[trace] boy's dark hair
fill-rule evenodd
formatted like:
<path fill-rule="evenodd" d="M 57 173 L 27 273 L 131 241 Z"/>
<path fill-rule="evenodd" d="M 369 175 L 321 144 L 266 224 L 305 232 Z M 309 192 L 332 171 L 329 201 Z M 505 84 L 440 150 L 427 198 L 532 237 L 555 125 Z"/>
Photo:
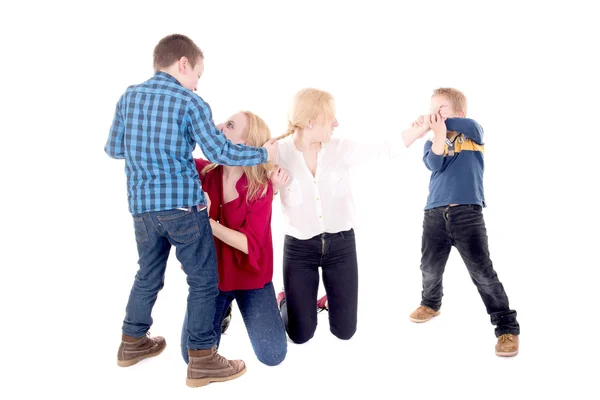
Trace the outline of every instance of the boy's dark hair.
<path fill-rule="evenodd" d="M 183 57 L 186 57 L 193 68 L 198 60 L 203 58 L 203 54 L 200 48 L 187 36 L 179 34 L 172 34 L 161 39 L 154 49 L 153 58 L 153 64 L 155 72 L 168 67 Z"/>

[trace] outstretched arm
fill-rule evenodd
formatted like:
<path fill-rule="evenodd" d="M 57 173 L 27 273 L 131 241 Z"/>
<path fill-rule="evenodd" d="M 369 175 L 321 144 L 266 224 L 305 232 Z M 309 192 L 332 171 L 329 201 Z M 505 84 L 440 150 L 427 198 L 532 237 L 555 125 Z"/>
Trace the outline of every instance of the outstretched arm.
<path fill-rule="evenodd" d="M 418 139 L 423 137 L 430 129 L 429 123 L 428 119 L 426 120 L 425 116 L 421 115 L 417 120 L 413 121 L 410 128 L 405 129 L 401 134 L 403 138 L 405 146 L 408 147 L 412 144 Z"/>
<path fill-rule="evenodd" d="M 252 166 L 268 162 L 269 156 L 276 157 L 277 145 L 269 143 L 262 147 L 255 147 L 232 143 L 225 136 L 214 124 L 210 107 L 200 98 L 195 96 L 189 104 L 185 117 L 187 128 L 189 133 L 199 145 L 203 153 L 210 161 L 221 165 L 238 166 Z"/>

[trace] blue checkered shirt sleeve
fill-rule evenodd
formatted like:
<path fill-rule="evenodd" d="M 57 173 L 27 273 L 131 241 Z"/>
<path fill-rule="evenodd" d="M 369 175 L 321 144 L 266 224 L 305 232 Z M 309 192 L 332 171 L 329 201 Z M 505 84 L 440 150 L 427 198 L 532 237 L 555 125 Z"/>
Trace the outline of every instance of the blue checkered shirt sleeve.
<path fill-rule="evenodd" d="M 104 152 L 113 158 L 125 159 L 129 208 L 132 214 L 193 206 L 204 202 L 205 198 L 193 159 L 194 147 L 198 144 L 206 158 L 218 164 L 237 166 L 250 166 L 265 163 L 267 159 L 266 148 L 234 145 L 215 126 L 209 105 L 200 97 L 184 87 L 172 76 L 159 70 L 149 81 L 130 86 L 118 101 Z"/>
<path fill-rule="evenodd" d="M 111 158 L 120 159 L 125 159 L 124 142 L 124 138 L 125 126 L 123 117 L 121 113 L 123 99 L 122 95 L 117 104 L 112 124 L 110 129 L 109 138 L 105 146 L 105 151 Z"/>
<path fill-rule="evenodd" d="M 195 96 L 189 103 L 186 115 L 186 121 L 188 132 L 199 145 L 203 153 L 209 161 L 222 165 L 237 166 L 248 166 L 266 163 L 267 159 L 267 152 L 265 148 L 250 147 L 242 145 L 236 145 L 226 139 L 223 133 L 217 129 L 213 121 L 211 109 L 207 103 L 197 96 Z"/>

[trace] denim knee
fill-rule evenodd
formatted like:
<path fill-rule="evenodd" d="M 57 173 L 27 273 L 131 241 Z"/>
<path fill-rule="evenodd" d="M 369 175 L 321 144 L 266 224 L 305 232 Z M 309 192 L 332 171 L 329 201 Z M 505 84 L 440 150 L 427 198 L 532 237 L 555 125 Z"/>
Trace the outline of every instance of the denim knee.
<path fill-rule="evenodd" d="M 287 345 L 282 348 L 276 348 L 272 349 L 262 352 L 257 352 L 256 355 L 259 361 L 264 364 L 268 366 L 274 366 L 278 365 L 283 362 L 286 356 L 287 352 Z"/>

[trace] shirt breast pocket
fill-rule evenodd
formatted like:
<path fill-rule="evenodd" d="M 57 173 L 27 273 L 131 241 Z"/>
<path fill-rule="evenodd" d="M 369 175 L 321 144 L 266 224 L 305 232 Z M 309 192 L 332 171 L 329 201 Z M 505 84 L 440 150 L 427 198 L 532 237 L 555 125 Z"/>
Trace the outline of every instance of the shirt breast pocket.
<path fill-rule="evenodd" d="M 298 206 L 303 203 L 302 192 L 300 187 L 300 183 L 296 180 L 292 179 L 291 183 L 289 184 L 281 190 L 281 198 L 284 205 L 292 207 Z"/>
<path fill-rule="evenodd" d="M 349 185 L 349 180 L 347 174 L 342 172 L 333 172 L 329 177 L 331 192 L 334 197 L 342 197 L 348 194 L 349 190 L 350 190 Z"/>

